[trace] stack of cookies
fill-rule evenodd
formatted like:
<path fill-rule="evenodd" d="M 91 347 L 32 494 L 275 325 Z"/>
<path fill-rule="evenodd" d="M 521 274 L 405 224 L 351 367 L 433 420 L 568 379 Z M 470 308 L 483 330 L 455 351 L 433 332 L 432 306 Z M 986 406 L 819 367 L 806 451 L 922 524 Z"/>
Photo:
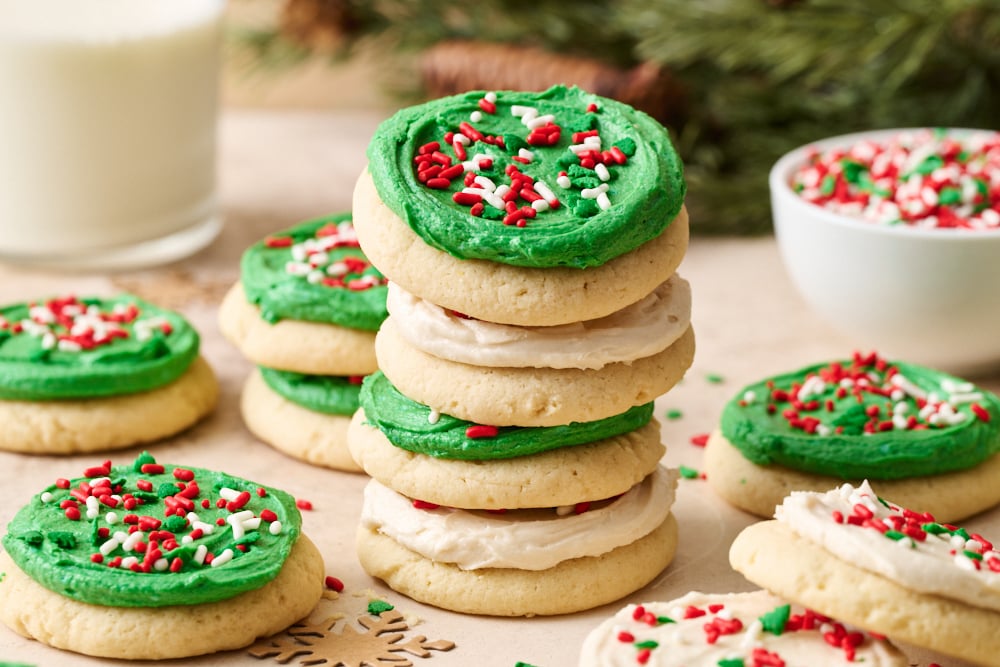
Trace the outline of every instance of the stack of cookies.
<path fill-rule="evenodd" d="M 361 379 L 375 370 L 374 334 L 386 316 L 386 280 L 367 260 L 361 250 L 348 212 L 307 221 L 259 241 L 244 253 L 241 263 L 241 280 L 230 290 L 219 309 L 219 330 L 258 368 L 248 377 L 243 390 L 241 408 L 245 424 L 257 437 L 287 454 L 316 465 L 357 472 L 358 468 L 347 450 L 346 435 L 351 415 L 357 410 Z"/>
<path fill-rule="evenodd" d="M 544 92 L 467 93 L 402 110 L 379 128 L 368 150 L 369 165 L 355 188 L 354 215 L 359 241 L 373 264 L 389 279 L 388 317 L 376 337 L 377 372 L 365 380 L 348 439 L 353 458 L 374 478 L 366 488 L 357 548 L 364 569 L 414 599 L 457 611 L 507 616 L 568 613 L 610 602 L 645 586 L 671 562 L 678 533 L 671 512 L 677 475 L 658 464 L 665 452 L 651 402 L 680 380 L 694 357 L 689 285 L 675 273 L 687 247 L 688 230 L 681 165 L 664 128 L 631 107 L 574 89 L 556 87 Z"/>

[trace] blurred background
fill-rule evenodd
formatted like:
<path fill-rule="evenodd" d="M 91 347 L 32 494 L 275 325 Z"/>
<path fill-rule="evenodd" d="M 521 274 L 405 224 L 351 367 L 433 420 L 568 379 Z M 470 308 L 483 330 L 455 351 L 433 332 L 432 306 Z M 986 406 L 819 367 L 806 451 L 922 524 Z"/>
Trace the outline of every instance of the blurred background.
<path fill-rule="evenodd" d="M 276 107 L 318 109 L 384 109 L 387 114 L 402 104 L 472 89 L 543 89 L 554 83 L 570 83 L 627 102 L 651 114 L 669 127 L 685 162 L 693 231 L 702 234 L 759 234 L 771 231 L 766 173 L 779 156 L 798 145 L 834 135 L 866 129 L 917 126 L 1000 128 L 1000 0 L 580 0 L 572 3 L 555 0 L 373 0 L 229 0 L 222 103 L 231 107 Z"/>

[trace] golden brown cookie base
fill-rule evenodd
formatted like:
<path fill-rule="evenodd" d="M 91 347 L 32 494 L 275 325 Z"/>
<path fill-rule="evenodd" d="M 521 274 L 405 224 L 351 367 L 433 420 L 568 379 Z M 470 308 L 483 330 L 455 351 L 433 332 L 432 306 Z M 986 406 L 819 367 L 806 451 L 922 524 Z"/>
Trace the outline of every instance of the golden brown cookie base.
<path fill-rule="evenodd" d="M 730 551 L 730 563 L 751 581 L 782 597 L 843 621 L 889 637 L 983 665 L 996 665 L 1000 653 L 999 612 L 979 608 L 938 596 L 919 593 L 839 559 L 818 545 L 797 535 L 785 525 L 773 520 L 750 525 L 736 537 Z"/>
<path fill-rule="evenodd" d="M 214 372 L 202 357 L 198 356 L 179 378 L 167 385 L 145 392 L 100 398 L 51 401 L 0 400 L 0 423 L 4 424 L 0 437 L 0 450 L 34 454 L 73 454 L 123 448 L 171 436 L 193 425 L 213 410 L 218 399 L 218 385 Z"/>
<path fill-rule="evenodd" d="M 476 570 L 463 570 L 454 565 L 431 561 L 401 546 L 389 537 L 365 528 L 359 528 L 357 535 L 358 556 L 368 574 L 383 580 L 393 589 L 418 601 L 457 612 L 501 616 L 527 616 L 572 613 L 615 601 L 645 586 L 664 570 L 673 558 L 677 543 L 677 525 L 673 515 L 668 515 L 665 521 L 651 533 L 628 545 L 620 547 L 598 557 L 584 557 L 565 561 L 549 569 L 537 571 L 495 568 Z"/>
<path fill-rule="evenodd" d="M 596 370 L 537 368 L 498 368 L 482 367 L 440 359 L 411 346 L 399 332 L 397 323 L 390 317 L 383 325 L 376 339 L 376 354 L 382 371 L 400 392 L 415 401 L 455 417 L 476 423 L 503 426 L 544 427 L 599 420 L 622 413 L 635 406 L 649 402 L 669 390 L 682 379 L 693 360 L 695 349 L 694 333 L 690 327 L 678 340 L 660 353 L 629 363 L 615 363 Z"/>
<path fill-rule="evenodd" d="M 361 469 L 354 461 L 347 447 L 347 431 L 352 417 L 315 412 L 292 402 L 272 391 L 267 385 L 258 369 L 254 369 L 244 384 L 241 400 L 241 412 L 246 426 L 253 434 L 279 451 L 311 464 L 344 471 L 357 472 Z"/>
<path fill-rule="evenodd" d="M 353 219 L 358 238 L 369 260 L 387 277 L 411 293 L 441 306 L 487 321 L 519 325 L 556 325 L 603 317 L 643 298 L 675 272 L 687 248 L 689 233 L 687 211 L 683 208 L 662 234 L 639 247 L 600 266 L 586 269 L 517 267 L 483 260 L 461 260 L 428 245 L 382 202 L 366 169 L 360 177 L 354 190 Z"/>
<path fill-rule="evenodd" d="M 632 432 L 591 443 L 553 450 L 530 456 L 486 461 L 467 461 L 440 459 L 394 447 L 378 428 L 364 424 L 364 413 L 360 408 L 352 419 L 348 435 L 348 445 L 353 456 L 369 475 L 400 494 L 441 505 L 471 509 L 523 508 L 569 505 L 584 501 L 609 498 L 625 492 L 655 470 L 665 451 L 660 439 L 660 424 L 654 419 L 645 426 Z"/>
<path fill-rule="evenodd" d="M 138 660 L 155 660 L 188 657 L 245 647 L 258 638 L 279 632 L 308 614 L 318 602 L 322 593 L 325 567 L 319 551 L 307 537 L 301 534 L 277 577 L 263 587 L 227 600 L 197 605 L 153 608 L 109 607 L 87 604 L 59 595 L 36 583 L 15 565 L 7 554 L 0 554 L 0 570 L 7 574 L 0 582 L 0 620 L 17 633 L 53 647 L 99 657 Z"/>
<path fill-rule="evenodd" d="M 351 329 L 330 324 L 284 319 L 271 325 L 260 317 L 258 308 L 248 302 L 241 284 L 237 281 L 226 295 L 219 308 L 218 321 L 221 333 L 253 363 L 280 370 L 321 375 L 368 375 L 377 369 L 374 351 L 375 332 Z"/>
<path fill-rule="evenodd" d="M 862 480 L 848 480 L 793 470 L 779 465 L 758 466 L 747 459 L 718 430 L 710 436 L 705 452 L 704 466 L 708 481 L 714 491 L 731 504 L 763 518 L 773 517 L 775 507 L 793 490 L 824 492 L 848 482 L 856 484 Z M 973 468 L 939 475 L 893 480 L 868 480 L 877 494 L 903 507 L 932 514 L 938 521 L 955 522 L 1000 504 L 1000 453 Z"/>

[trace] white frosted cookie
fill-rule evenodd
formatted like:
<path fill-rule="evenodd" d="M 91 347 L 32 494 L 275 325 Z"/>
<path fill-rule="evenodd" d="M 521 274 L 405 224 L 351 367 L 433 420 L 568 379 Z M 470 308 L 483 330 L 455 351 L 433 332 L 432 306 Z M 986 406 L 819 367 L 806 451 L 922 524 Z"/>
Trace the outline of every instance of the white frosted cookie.
<path fill-rule="evenodd" d="M 888 642 L 796 605 L 790 605 L 775 595 L 763 590 L 745 593 L 711 594 L 692 592 L 671 601 L 628 605 L 589 633 L 581 648 L 579 667 L 608 667 L 639 664 L 654 667 L 733 667 L 753 665 L 784 665 L 823 666 L 860 664 L 870 667 L 907 667 L 909 663 L 905 656 Z M 840 643 L 827 638 L 828 632 L 833 639 L 841 638 Z"/>
<path fill-rule="evenodd" d="M 418 601 L 458 612 L 499 616 L 527 616 L 571 613 L 598 606 L 620 598 L 645 586 L 664 570 L 673 558 L 677 542 L 677 524 L 672 514 L 651 533 L 632 543 L 595 557 L 582 557 L 564 561 L 548 569 L 535 571 L 510 568 L 492 568 L 464 570 L 453 564 L 432 561 L 400 545 L 392 539 L 373 530 L 360 527 L 357 534 L 358 556 L 365 570 L 371 575 L 385 581 L 391 588 Z"/>
<path fill-rule="evenodd" d="M 730 551 L 730 563 L 751 581 L 786 598 L 882 635 L 983 665 L 994 665 L 1000 650 L 1000 638 L 995 631 L 1000 619 L 1000 555 L 985 537 L 969 533 L 953 525 L 937 523 L 931 516 L 880 501 L 866 483 L 856 488 L 846 484 L 825 493 L 801 492 L 791 494 L 776 511 L 777 520 L 752 525 L 738 535 Z"/>
<path fill-rule="evenodd" d="M 843 483 L 844 479 L 794 470 L 780 465 L 760 466 L 749 461 L 717 431 L 710 435 L 705 451 L 704 466 L 708 482 L 716 493 L 733 505 L 760 517 L 770 517 L 786 495 L 795 490 L 822 492 Z M 944 474 L 894 480 L 871 480 L 871 485 L 881 496 L 892 499 L 903 506 L 930 513 L 942 521 L 958 521 L 983 511 L 1000 503 L 1000 455 L 994 455 L 983 463 L 972 468 Z"/>
<path fill-rule="evenodd" d="M 575 422 L 594 421 L 622 413 L 632 407 L 651 401 L 671 388 L 681 379 L 693 360 L 695 349 L 694 333 L 690 326 L 667 348 L 650 356 L 629 362 L 613 363 L 597 369 L 513 367 L 499 368 L 481 367 L 442 359 L 428 354 L 410 345 L 392 316 L 384 322 L 376 340 L 376 353 L 380 368 L 400 392 L 415 401 L 455 417 L 482 424 L 529 426 L 553 426 Z"/>
<path fill-rule="evenodd" d="M 586 269 L 521 267 L 474 259 L 461 260 L 428 245 L 382 202 L 367 170 L 359 178 L 354 191 L 353 209 L 355 230 L 368 258 L 389 279 L 412 293 L 441 306 L 480 319 L 508 324 L 536 326 L 558 325 L 603 317 L 640 300 L 675 273 L 686 251 L 689 231 L 687 213 L 683 208 L 662 234 L 631 251 L 596 267 Z"/>
<path fill-rule="evenodd" d="M 351 419 L 349 415 L 324 414 L 299 405 L 281 396 L 267 386 L 259 370 L 254 369 L 244 383 L 241 399 L 241 412 L 247 428 L 260 439 L 286 454 L 313 464 L 335 469 L 355 472 L 361 469 L 353 460 L 347 446 L 347 432 Z"/>
<path fill-rule="evenodd" d="M 248 302 L 241 284 L 236 282 L 220 304 L 218 319 L 220 331 L 246 357 L 255 364 L 288 371 L 328 375 L 366 375 L 377 369 L 374 351 L 374 331 L 352 329 L 331 324 L 288 319 L 282 319 L 272 324 L 261 318 L 257 307 Z"/>
<path fill-rule="evenodd" d="M 637 430 L 592 443 L 556 449 L 529 456 L 483 462 L 440 459 L 394 447 L 378 429 L 366 424 L 363 410 L 358 410 L 352 419 L 348 436 L 348 445 L 352 455 L 367 474 L 401 494 L 446 506 L 487 509 L 571 505 L 582 501 L 606 498 L 623 492 L 655 470 L 665 451 L 660 439 L 659 423 L 655 419 Z"/>
<path fill-rule="evenodd" d="M 169 437 L 195 424 L 214 409 L 218 395 L 218 384 L 213 371 L 204 359 L 198 355 L 181 376 L 169 384 L 142 392 L 95 398 L 60 400 L 0 400 L 0 420 L 4 425 L 0 440 L 0 449 L 31 454 L 72 454 L 124 448 Z"/>
<path fill-rule="evenodd" d="M 79 602 L 59 595 L 36 583 L 21 571 L 6 554 L 0 554 L 0 570 L 6 575 L 0 582 L 0 620 L 18 634 L 54 647 L 98 657 L 131 660 L 160 660 L 189 657 L 244 647 L 256 640 L 279 632 L 307 615 L 316 604 L 322 592 L 325 567 L 319 551 L 307 537 L 301 535 L 278 576 L 265 586 L 228 600 L 192 606 L 152 607 L 106 607 Z"/>

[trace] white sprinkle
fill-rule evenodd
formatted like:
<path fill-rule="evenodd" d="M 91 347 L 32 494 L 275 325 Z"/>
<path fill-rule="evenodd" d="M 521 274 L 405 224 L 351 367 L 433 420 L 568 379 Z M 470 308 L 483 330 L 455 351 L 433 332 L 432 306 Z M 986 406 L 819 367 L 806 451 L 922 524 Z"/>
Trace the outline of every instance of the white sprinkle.
<path fill-rule="evenodd" d="M 431 409 L 428 416 L 428 422 L 431 424 L 437 424 L 441 416 L 441 412 L 435 409 Z"/>
<path fill-rule="evenodd" d="M 240 493 L 239 491 L 226 487 L 222 487 L 219 491 L 219 496 L 228 501 L 235 501 L 239 497 Z"/>
<path fill-rule="evenodd" d="M 145 538 L 145 534 L 141 531 L 136 531 L 136 532 L 129 534 L 127 538 L 122 545 L 123 551 L 133 551 L 136 545 Z"/>
<path fill-rule="evenodd" d="M 277 535 L 281 533 L 282 529 L 282 525 L 280 521 L 275 521 L 270 524 L 269 529 L 269 533 L 272 535 Z"/>
<path fill-rule="evenodd" d="M 41 346 L 44 349 L 52 349 L 56 347 L 57 341 L 56 336 L 50 332 L 46 332 L 42 337 Z"/>
<path fill-rule="evenodd" d="M 951 406 L 956 406 L 965 404 L 980 400 L 982 400 L 983 396 L 982 392 L 970 392 L 966 393 L 957 393 L 950 395 L 948 401 Z"/>
<path fill-rule="evenodd" d="M 463 167 L 463 172 L 478 172 L 480 169 L 478 162 L 474 160 L 466 160 L 461 163 Z"/>
<path fill-rule="evenodd" d="M 195 540 L 194 539 L 191 535 L 184 535 L 181 540 L 181 543 L 186 545 L 191 543 Z"/>
<path fill-rule="evenodd" d="M 479 110 L 474 110 L 470 115 L 470 120 L 473 122 L 478 122 L 482 120 L 482 114 Z"/>
<path fill-rule="evenodd" d="M 99 548 L 101 554 L 106 557 L 118 547 L 120 543 L 117 539 L 111 538 L 102 544 Z"/>
<path fill-rule="evenodd" d="M 526 117 L 521 119 L 523 123 L 527 128 L 532 130 L 546 125 L 555 120 L 555 116 L 551 114 L 547 114 L 527 119 Z"/>
<path fill-rule="evenodd" d="M 533 186 L 537 193 L 540 195 L 551 205 L 553 201 L 557 200 L 555 195 L 546 183 L 540 180 L 534 182 Z"/>
<path fill-rule="evenodd" d="M 50 492 L 45 491 L 40 496 L 40 500 L 45 503 L 49 503 L 54 499 L 54 495 Z"/>
<path fill-rule="evenodd" d="M 485 176 L 477 176 L 474 178 L 474 182 L 484 189 L 490 192 L 495 192 L 497 188 L 496 184 L 489 178 Z"/>
<path fill-rule="evenodd" d="M 537 110 L 532 107 L 521 105 L 511 105 L 511 114 L 516 117 L 521 117 L 525 115 L 528 111 L 534 111 L 537 115 Z"/>
<path fill-rule="evenodd" d="M 307 263 L 290 261 L 286 263 L 285 268 L 286 273 L 295 276 L 306 276 L 313 268 Z"/>
<path fill-rule="evenodd" d="M 611 203 L 609 198 L 606 192 L 601 192 L 597 197 L 597 201 L 598 205 L 602 210 L 606 210 L 611 207 Z"/>
<path fill-rule="evenodd" d="M 98 499 L 93 496 L 88 496 L 86 500 L 87 511 L 85 516 L 89 519 L 94 519 L 98 517 L 100 513 L 100 504 Z"/>
<path fill-rule="evenodd" d="M 242 522 L 242 525 L 245 530 L 258 530 L 261 522 L 261 520 L 258 516 L 253 518 L 247 519 Z"/>
<path fill-rule="evenodd" d="M 568 175 L 561 175 L 555 180 L 558 186 L 564 189 L 569 189 L 572 184 L 571 180 Z"/>
<path fill-rule="evenodd" d="M 216 528 L 215 524 L 208 523 L 197 521 L 191 524 L 193 530 L 201 529 L 204 534 L 212 534 Z"/>
<path fill-rule="evenodd" d="M 483 96 L 485 100 L 491 103 L 496 103 L 497 99 L 497 95 L 496 92 L 490 91 Z"/>
<path fill-rule="evenodd" d="M 139 563 L 139 559 L 134 556 L 128 556 L 121 561 L 120 566 L 123 569 L 131 569 L 132 566 Z"/>
<path fill-rule="evenodd" d="M 607 168 L 603 163 L 597 163 L 594 168 L 594 170 L 601 181 L 606 181 L 610 180 L 610 173 Z"/>
<path fill-rule="evenodd" d="M 900 373 L 897 373 L 891 378 L 890 383 L 904 391 L 911 396 L 918 398 L 928 398 L 927 393 L 907 379 L 907 378 Z"/>
<path fill-rule="evenodd" d="M 559 506 L 555 509 L 557 516 L 567 516 L 575 511 L 575 505 L 567 505 L 565 506 Z"/>
<path fill-rule="evenodd" d="M 953 534 L 950 538 L 949 542 L 951 546 L 957 549 L 964 549 L 966 541 L 963 537 L 959 535 Z"/>
<path fill-rule="evenodd" d="M 818 424 L 816 427 L 816 434 L 822 437 L 826 437 L 830 435 L 833 431 L 830 427 L 824 424 Z"/>
<path fill-rule="evenodd" d="M 326 269 L 326 273 L 331 276 L 340 276 L 348 274 L 348 268 L 346 263 L 342 262 L 336 262 L 329 265 Z"/>
<path fill-rule="evenodd" d="M 168 567 L 169 564 L 166 558 L 161 558 L 154 561 L 153 568 L 158 571 L 165 571 Z"/>
<path fill-rule="evenodd" d="M 234 553 L 232 549 L 226 549 L 221 553 L 214 557 L 210 565 L 212 568 L 223 565 L 231 561 L 234 557 Z"/>
<path fill-rule="evenodd" d="M 745 652 L 749 652 L 758 643 L 763 632 L 763 623 L 758 619 L 756 619 L 747 627 L 745 635 L 741 641 L 740 647 Z"/>
<path fill-rule="evenodd" d="M 550 207 L 549 203 L 544 199 L 539 199 L 531 202 L 531 207 L 538 212 L 542 212 L 547 211 Z"/>
<path fill-rule="evenodd" d="M 239 540 L 243 538 L 245 534 L 245 531 L 241 521 L 235 519 L 234 515 L 230 515 L 227 520 L 232 529 L 234 539 Z"/>
<path fill-rule="evenodd" d="M 518 156 L 524 159 L 531 161 L 534 159 L 534 153 L 526 148 L 520 148 L 518 152 Z"/>
<path fill-rule="evenodd" d="M 502 184 L 496 188 L 495 192 L 496 196 L 501 198 L 505 196 L 511 189 L 509 185 L 505 184 Z"/>
<path fill-rule="evenodd" d="M 207 546 L 201 543 L 196 549 L 193 559 L 199 565 L 203 564 L 205 558 L 208 552 Z"/>
<path fill-rule="evenodd" d="M 322 271 L 318 270 L 314 270 L 307 275 L 307 281 L 311 284 L 317 284 L 321 283 L 325 279 L 325 275 Z"/>
<path fill-rule="evenodd" d="M 453 143 L 455 142 L 459 143 L 463 145 L 468 145 L 471 143 L 471 139 L 462 133 L 454 133 L 453 139 Z"/>
<path fill-rule="evenodd" d="M 589 199 L 596 199 L 599 195 L 607 192 L 609 185 L 603 183 L 594 188 L 585 188 L 581 190 L 581 197 Z"/>
<path fill-rule="evenodd" d="M 306 260 L 307 256 L 307 250 L 305 244 L 297 244 L 291 247 L 291 253 L 292 259 L 296 262 L 302 262 Z"/>
<path fill-rule="evenodd" d="M 752 390 L 746 390 L 743 395 L 743 401 L 749 404 L 753 404 L 756 400 L 756 393 Z"/>
<path fill-rule="evenodd" d="M 129 534 L 124 531 L 116 531 L 113 536 L 119 543 L 123 543 L 128 538 Z"/>

